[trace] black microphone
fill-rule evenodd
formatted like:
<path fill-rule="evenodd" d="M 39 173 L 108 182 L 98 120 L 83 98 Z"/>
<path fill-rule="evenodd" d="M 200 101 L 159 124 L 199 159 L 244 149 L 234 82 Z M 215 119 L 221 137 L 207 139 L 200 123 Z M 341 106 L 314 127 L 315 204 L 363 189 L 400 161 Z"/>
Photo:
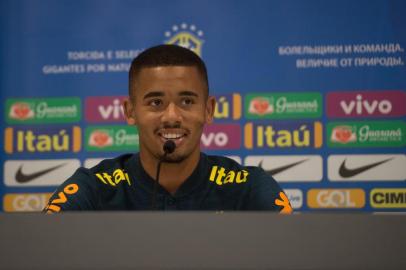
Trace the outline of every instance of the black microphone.
<path fill-rule="evenodd" d="M 166 156 L 166 154 L 170 154 L 173 153 L 176 147 L 176 145 L 173 140 L 168 140 L 164 143 L 163 148 L 164 152 L 165 152 L 164 156 Z"/>
<path fill-rule="evenodd" d="M 152 197 L 151 210 L 156 210 L 156 195 L 157 189 L 159 182 L 159 178 L 161 163 L 165 161 L 164 160 L 167 154 L 169 154 L 173 153 L 176 147 L 176 145 L 173 140 L 168 140 L 164 143 L 163 147 L 164 155 L 159 161 L 157 167 L 157 171 L 154 185 Z"/>

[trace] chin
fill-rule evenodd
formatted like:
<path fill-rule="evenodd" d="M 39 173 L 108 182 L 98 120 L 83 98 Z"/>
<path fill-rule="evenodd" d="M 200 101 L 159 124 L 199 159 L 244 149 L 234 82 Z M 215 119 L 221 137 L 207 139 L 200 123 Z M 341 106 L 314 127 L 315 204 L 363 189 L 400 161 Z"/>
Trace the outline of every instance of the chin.
<path fill-rule="evenodd" d="M 185 160 L 188 157 L 185 155 L 180 155 L 174 154 L 176 155 L 162 156 L 162 160 L 167 163 L 179 163 Z"/>

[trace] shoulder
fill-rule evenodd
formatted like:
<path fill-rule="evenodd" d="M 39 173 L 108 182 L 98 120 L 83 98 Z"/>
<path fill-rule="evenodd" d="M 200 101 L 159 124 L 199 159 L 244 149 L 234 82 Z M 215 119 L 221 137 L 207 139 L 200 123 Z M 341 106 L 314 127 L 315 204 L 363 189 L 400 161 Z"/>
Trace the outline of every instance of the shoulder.
<path fill-rule="evenodd" d="M 125 168 L 128 161 L 131 157 L 131 155 L 124 155 L 113 159 L 105 159 L 95 166 L 91 168 L 80 168 L 75 171 L 72 176 L 62 183 L 56 190 L 51 197 L 47 206 L 45 209 L 48 212 L 58 212 L 66 210 L 94 210 L 98 209 L 101 195 L 113 192 L 117 189 L 111 187 L 121 186 L 121 184 L 130 185 L 131 183 Z"/>
<path fill-rule="evenodd" d="M 133 154 L 126 154 L 114 158 L 101 160 L 98 164 L 92 167 L 88 168 L 82 167 L 77 169 L 73 175 L 67 179 L 71 181 L 84 182 L 89 185 L 92 185 L 96 183 L 100 183 L 112 186 L 116 186 L 120 181 L 118 176 L 125 176 L 127 172 L 127 165 Z"/>
<path fill-rule="evenodd" d="M 284 213 L 288 213 L 293 212 L 288 199 L 275 179 L 261 168 L 254 166 L 244 166 L 229 158 L 216 156 L 207 156 L 209 167 L 209 180 L 215 183 L 219 186 L 228 186 L 241 187 L 246 191 L 244 202 L 239 209 L 248 210 L 267 210 L 278 211 Z"/>
<path fill-rule="evenodd" d="M 114 158 L 106 159 L 101 160 L 98 164 L 92 167 L 91 167 L 87 169 L 93 173 L 99 172 L 105 170 L 117 168 L 125 168 L 128 162 L 134 155 L 135 154 L 125 154 Z"/>

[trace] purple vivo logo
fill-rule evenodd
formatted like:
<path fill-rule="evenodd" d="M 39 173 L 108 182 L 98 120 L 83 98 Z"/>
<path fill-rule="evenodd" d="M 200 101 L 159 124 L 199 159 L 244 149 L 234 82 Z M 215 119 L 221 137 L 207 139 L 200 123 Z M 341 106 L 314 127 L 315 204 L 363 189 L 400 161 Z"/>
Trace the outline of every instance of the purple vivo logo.
<path fill-rule="evenodd" d="M 97 97 L 88 97 L 85 102 L 85 118 L 87 122 L 94 123 L 99 123 L 106 122 L 110 123 L 114 122 L 125 123 L 125 118 L 124 111 L 122 105 L 122 103 L 126 96 L 103 96 Z"/>
<path fill-rule="evenodd" d="M 383 91 L 364 91 L 342 92 L 330 92 L 327 96 L 327 113 L 328 117 L 333 118 L 368 117 L 398 117 L 406 115 L 406 93 L 403 91 L 393 90 L 387 90 Z"/>
<path fill-rule="evenodd" d="M 207 150 L 214 150 L 235 149 L 239 149 L 241 142 L 241 132 L 240 125 L 236 124 L 212 124 L 210 125 L 206 125 L 203 132 L 201 139 L 201 148 Z"/>

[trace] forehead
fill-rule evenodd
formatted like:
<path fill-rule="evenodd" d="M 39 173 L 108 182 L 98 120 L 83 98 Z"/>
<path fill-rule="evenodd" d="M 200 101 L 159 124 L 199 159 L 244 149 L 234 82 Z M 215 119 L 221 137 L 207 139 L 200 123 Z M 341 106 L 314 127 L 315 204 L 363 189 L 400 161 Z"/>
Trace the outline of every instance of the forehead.
<path fill-rule="evenodd" d="M 156 67 L 150 67 L 142 68 L 135 77 L 132 86 L 132 95 L 135 97 L 143 96 L 150 91 L 159 91 L 165 93 L 180 91 L 193 91 L 200 95 L 207 93 L 207 85 L 197 67 L 191 66 L 160 66 Z"/>

